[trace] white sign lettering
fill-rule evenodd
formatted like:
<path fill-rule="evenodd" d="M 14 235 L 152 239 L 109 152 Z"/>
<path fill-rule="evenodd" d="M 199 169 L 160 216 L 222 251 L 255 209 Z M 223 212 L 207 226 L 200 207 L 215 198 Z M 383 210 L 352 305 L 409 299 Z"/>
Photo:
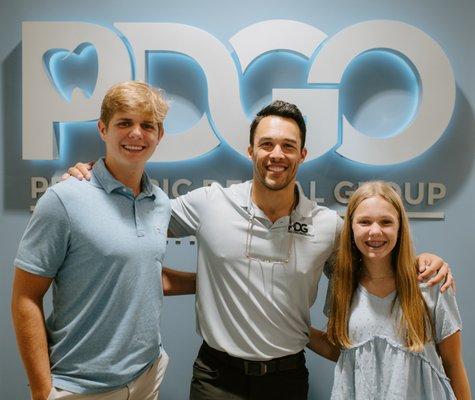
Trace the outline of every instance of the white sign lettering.
<path fill-rule="evenodd" d="M 313 86 L 305 89 L 274 89 L 273 97 L 289 101 L 298 105 L 306 117 L 309 133 L 307 141 L 308 162 L 332 150 L 347 158 L 361 163 L 379 165 L 400 163 L 418 156 L 428 150 L 443 134 L 449 123 L 455 105 L 455 82 L 451 66 L 444 52 L 436 42 L 421 30 L 402 22 L 379 20 L 355 24 L 330 37 L 316 28 L 300 22 L 285 20 L 269 20 L 246 27 L 231 38 L 230 43 L 237 58 L 235 63 L 230 48 L 208 33 L 195 27 L 173 23 L 116 23 L 115 27 L 124 37 L 107 28 L 92 24 L 77 22 L 23 22 L 23 159 L 50 160 L 58 157 L 58 122 L 97 120 L 101 101 L 106 91 L 112 84 L 129 79 L 147 80 L 146 61 L 148 52 L 174 52 L 184 54 L 194 59 L 201 67 L 206 77 L 209 111 L 188 131 L 166 136 L 151 160 L 158 162 L 185 160 L 205 154 L 224 141 L 244 157 L 248 143 L 248 121 L 241 105 L 240 78 L 252 62 L 260 56 L 269 52 L 283 50 L 297 53 L 309 59 L 318 48 L 306 80 Z M 339 101 L 339 87 L 343 74 L 353 59 L 362 53 L 376 49 L 395 53 L 411 63 L 420 83 L 418 108 L 414 117 L 398 134 L 383 138 L 370 137 L 356 130 L 344 116 L 340 118 Z M 70 79 L 65 82 L 61 74 L 62 63 L 71 62 L 82 63 L 86 57 L 93 57 L 97 65 L 97 80 L 86 85 Z M 444 194 L 442 189 L 434 188 L 433 200 Z M 340 121 L 342 136 L 339 139 Z"/>

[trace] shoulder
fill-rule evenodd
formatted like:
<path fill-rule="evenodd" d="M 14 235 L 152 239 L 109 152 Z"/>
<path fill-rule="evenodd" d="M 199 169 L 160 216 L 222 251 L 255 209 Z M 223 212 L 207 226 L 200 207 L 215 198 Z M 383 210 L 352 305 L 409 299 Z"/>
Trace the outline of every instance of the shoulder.
<path fill-rule="evenodd" d="M 234 202 L 241 205 L 247 205 L 249 200 L 252 185 L 252 181 L 245 181 L 245 182 L 233 184 L 226 188 L 221 187 L 222 194 L 230 198 Z"/>
<path fill-rule="evenodd" d="M 318 205 L 315 201 L 315 207 L 316 213 L 330 217 L 335 220 L 336 224 L 338 221 L 342 221 L 341 217 L 340 217 L 336 211 L 324 206 Z"/>
<path fill-rule="evenodd" d="M 55 193 L 58 198 L 62 200 L 66 199 L 70 200 L 76 198 L 77 195 L 93 187 L 90 181 L 84 180 L 80 180 L 73 178 L 68 179 L 60 182 L 50 187 L 50 190 Z"/>
<path fill-rule="evenodd" d="M 155 196 L 156 202 L 164 205 L 169 206 L 170 204 L 170 200 L 168 196 L 158 185 L 152 184 L 152 191 Z"/>
<path fill-rule="evenodd" d="M 341 230 L 343 225 L 343 219 L 339 216 L 337 212 L 327 207 L 318 205 L 317 203 L 313 201 L 314 205 L 313 207 L 312 214 L 319 224 L 328 224 L 338 235 Z"/>
<path fill-rule="evenodd" d="M 39 199 L 36 204 L 34 210 L 32 217 L 35 218 L 49 218 L 60 214 L 59 211 L 64 210 L 61 199 L 60 198 L 54 187 L 49 187 L 46 191 Z"/>
<path fill-rule="evenodd" d="M 434 310 L 440 301 L 455 299 L 455 293 L 451 287 L 442 293 L 440 289 L 443 283 L 439 283 L 431 286 L 426 282 L 422 282 L 418 284 L 422 294 L 422 295 L 427 305 L 430 310 Z"/>
<path fill-rule="evenodd" d="M 298 206 L 300 206 L 303 213 L 310 215 L 314 217 L 322 218 L 326 218 L 335 222 L 333 223 L 340 223 L 341 219 L 337 212 L 325 206 L 320 205 L 314 200 L 310 199 L 306 197 L 302 190 L 299 190 L 300 200 L 298 201 L 302 203 Z"/>
<path fill-rule="evenodd" d="M 183 195 L 181 195 L 171 200 L 172 208 L 173 208 L 179 204 L 186 204 L 196 206 L 207 205 L 211 205 L 210 202 L 220 198 L 231 192 L 230 188 L 225 188 L 217 182 L 213 182 L 211 185 L 198 188 L 194 189 Z"/>
<path fill-rule="evenodd" d="M 89 185 L 88 181 L 83 182 L 78 180 L 74 178 L 71 178 L 64 181 L 55 184 L 49 187 L 46 191 L 40 198 L 37 203 L 35 207 L 36 213 L 40 210 L 46 211 L 51 207 L 57 208 L 57 206 L 62 205 L 71 201 L 78 197 L 78 192 L 80 192 L 82 188 Z"/>

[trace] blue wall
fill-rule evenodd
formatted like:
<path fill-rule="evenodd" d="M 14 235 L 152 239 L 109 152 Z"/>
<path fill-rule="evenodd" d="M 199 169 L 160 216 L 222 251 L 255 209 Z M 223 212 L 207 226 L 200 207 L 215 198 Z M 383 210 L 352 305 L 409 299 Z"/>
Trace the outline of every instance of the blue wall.
<path fill-rule="evenodd" d="M 237 32 L 253 23 L 276 18 L 292 19 L 317 27 L 330 36 L 355 23 L 372 19 L 394 19 L 414 25 L 428 34 L 443 48 L 452 65 L 457 85 L 456 107 L 451 123 L 443 137 L 425 154 L 406 163 L 382 168 L 362 166 L 333 154 L 328 154 L 303 166 L 299 177 L 303 183 L 316 180 L 328 206 L 341 207 L 331 195 L 331 189 L 340 179 L 357 182 L 377 177 L 398 182 L 442 182 L 447 188 L 447 196 L 434 207 L 438 211 L 444 211 L 445 219 L 411 221 L 417 250 L 438 253 L 452 265 L 457 281 L 457 295 L 464 323 L 464 357 L 470 380 L 475 383 L 475 316 L 469 309 L 475 302 L 475 292 L 471 286 L 475 278 L 474 261 L 475 215 L 470 205 L 475 195 L 475 169 L 474 165 L 475 129 L 473 110 L 475 98 L 475 53 L 473 45 L 475 34 L 475 3 L 471 0 L 375 1 L 332 1 L 266 2 L 244 1 L 232 3 L 205 0 L 198 2 L 176 0 L 172 2 L 137 1 L 133 3 L 85 0 L 77 2 L 19 0 L 2 5 L 0 19 L 1 94 L 0 99 L 0 235 L 0 336 L 2 347 L 0 362 L 0 399 L 28 399 L 27 381 L 17 352 L 11 324 L 9 307 L 13 269 L 12 265 L 18 243 L 29 218 L 31 176 L 51 177 L 55 172 L 79 160 L 93 159 L 101 154 L 102 148 L 92 123 L 67 127 L 68 139 L 60 160 L 34 162 L 21 160 L 21 21 L 83 21 L 111 27 L 114 22 L 173 22 L 192 25 L 207 31 L 225 43 Z M 342 90 L 346 92 L 343 108 L 356 125 L 369 132 L 381 117 L 386 119 L 385 129 L 390 130 L 411 116 L 417 91 L 400 67 L 386 68 L 383 60 L 375 63 L 367 60 L 363 69 L 355 68 Z M 196 334 L 193 297 L 166 298 L 163 320 L 163 337 L 171 362 L 162 390 L 162 400 L 186 399 L 192 363 L 201 341 Z M 287 55 L 269 55 L 254 65 L 242 82 L 242 99 L 249 114 L 269 99 L 271 87 L 303 84 L 308 66 L 305 60 Z M 149 165 L 152 175 L 159 179 L 189 178 L 196 183 L 199 179 L 244 179 L 250 176 L 250 165 L 235 155 L 225 144 L 206 157 L 181 164 Z M 170 85 L 169 91 L 175 95 L 175 111 L 170 115 L 169 130 L 179 129 L 183 116 L 191 123 L 206 107 L 206 101 L 193 89 L 186 89 L 194 102 L 190 105 L 181 99 L 179 85 Z M 332 364 L 310 354 L 308 358 L 311 383 L 310 399 L 327 399 L 332 382 Z M 195 266 L 195 248 L 186 239 L 178 243 L 170 241 L 166 264 L 192 270 Z M 320 310 L 326 282 L 321 282 L 318 301 L 312 312 L 313 323 L 321 327 L 325 324 Z M 372 67 L 384 78 L 379 88 L 372 75 L 363 72 Z M 202 78 L 196 73 L 192 87 L 200 88 Z M 189 65 L 183 67 L 184 73 L 196 71 Z M 273 78 L 268 78 L 265 72 L 274 69 Z"/>

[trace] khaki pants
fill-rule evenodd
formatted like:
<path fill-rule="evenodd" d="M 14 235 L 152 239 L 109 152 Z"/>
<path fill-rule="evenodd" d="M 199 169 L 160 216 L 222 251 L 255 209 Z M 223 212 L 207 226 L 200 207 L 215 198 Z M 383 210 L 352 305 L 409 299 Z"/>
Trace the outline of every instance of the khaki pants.
<path fill-rule="evenodd" d="M 68 391 L 53 387 L 48 397 L 48 400 L 110 400 L 158 400 L 159 396 L 159 387 L 162 381 L 169 361 L 169 357 L 163 349 L 161 355 L 144 373 L 122 388 L 110 391 L 92 394 L 80 394 L 72 393 Z"/>

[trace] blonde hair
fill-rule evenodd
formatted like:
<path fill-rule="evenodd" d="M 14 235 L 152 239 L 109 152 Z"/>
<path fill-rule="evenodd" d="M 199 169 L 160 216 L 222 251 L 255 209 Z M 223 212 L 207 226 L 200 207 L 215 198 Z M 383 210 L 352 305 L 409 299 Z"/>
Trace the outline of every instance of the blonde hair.
<path fill-rule="evenodd" d="M 392 264 L 395 271 L 396 297 L 399 301 L 402 311 L 401 320 L 399 326 L 405 334 L 406 346 L 412 351 L 422 351 L 425 342 L 429 340 L 433 334 L 433 329 L 429 311 L 420 291 L 417 280 L 417 264 L 411 237 L 408 218 L 401 199 L 397 192 L 387 183 L 382 181 L 373 181 L 362 184 L 354 193 L 350 199 L 343 228 L 340 237 L 340 242 L 332 277 L 330 318 L 328 324 L 328 337 L 332 343 L 346 349 L 351 346 L 348 329 L 348 323 L 352 298 L 359 282 L 362 265 L 360 253 L 355 244 L 352 229 L 352 223 L 355 210 L 366 199 L 378 196 L 390 203 L 395 209 L 399 218 L 399 229 L 397 242 L 392 252 Z"/>
<path fill-rule="evenodd" d="M 119 83 L 111 87 L 107 92 L 102 102 L 100 119 L 107 127 L 114 113 L 121 112 L 127 112 L 145 114 L 150 115 L 155 123 L 160 127 L 168 111 L 168 105 L 164 99 L 161 91 L 154 88 L 146 83 L 138 81 L 128 81 Z"/>

